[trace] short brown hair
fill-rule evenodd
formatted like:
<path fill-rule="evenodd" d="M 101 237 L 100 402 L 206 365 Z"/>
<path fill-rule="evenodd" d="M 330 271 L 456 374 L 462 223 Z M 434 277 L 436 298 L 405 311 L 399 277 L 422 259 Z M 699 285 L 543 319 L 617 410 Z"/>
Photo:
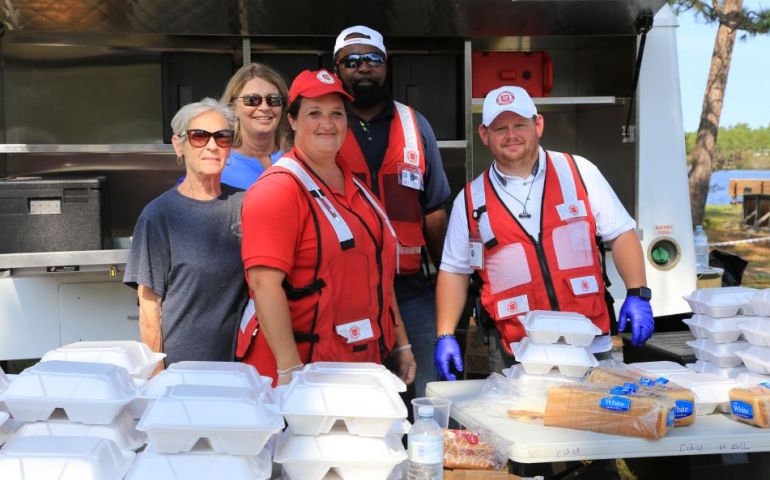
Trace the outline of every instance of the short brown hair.
<path fill-rule="evenodd" d="M 234 98 L 240 94 L 245 84 L 252 79 L 259 78 L 273 84 L 278 90 L 284 101 L 281 111 L 281 116 L 275 134 L 275 140 L 277 147 L 283 151 L 288 151 L 288 146 L 286 137 L 289 130 L 287 118 L 287 113 L 288 89 L 286 83 L 281 75 L 275 70 L 268 65 L 257 63 L 252 63 L 243 66 L 232 76 L 227 85 L 221 98 L 221 102 L 230 105 L 235 110 L 233 103 Z M 235 134 L 233 146 L 237 147 L 241 145 L 242 141 L 239 122 L 236 115 L 235 130 Z"/>

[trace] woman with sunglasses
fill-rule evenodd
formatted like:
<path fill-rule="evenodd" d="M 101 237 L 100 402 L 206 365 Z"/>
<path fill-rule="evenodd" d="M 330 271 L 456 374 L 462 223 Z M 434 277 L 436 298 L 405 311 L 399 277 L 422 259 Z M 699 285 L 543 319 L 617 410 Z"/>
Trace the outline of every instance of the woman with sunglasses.
<path fill-rule="evenodd" d="M 210 98 L 181 107 L 170 123 L 173 131 L 172 142 L 178 161 L 184 163 L 186 171 L 185 179 L 149 203 L 142 212 L 135 227 L 124 282 L 138 288 L 140 338 L 155 351 L 166 353 L 165 365 L 184 360 L 228 361 L 233 359 L 233 335 L 247 299 L 247 294 L 240 254 L 240 212 L 244 192 L 219 183 L 233 140 L 233 115 L 229 107 Z"/>
<path fill-rule="evenodd" d="M 338 161 L 338 153 L 347 132 L 347 119 L 342 98 L 350 98 L 337 77 L 325 70 L 313 71 L 306 70 L 296 77 L 289 92 L 289 122 L 294 134 L 294 147 L 263 175 L 246 194 L 242 211 L 243 233 L 242 257 L 256 314 L 242 319 L 238 334 L 236 355 L 245 362 L 254 365 L 262 375 L 271 376 L 277 384 L 284 384 L 306 363 L 320 361 L 368 362 L 382 363 L 390 354 L 401 378 L 410 384 L 413 380 L 416 366 L 393 294 L 396 253 L 395 234 L 380 204 L 363 183 Z"/>
<path fill-rule="evenodd" d="M 281 157 L 282 151 L 287 149 L 285 144 L 288 127 L 284 106 L 287 95 L 287 86 L 281 75 L 267 65 L 253 63 L 242 66 L 230 79 L 221 98 L 222 103 L 230 104 L 236 115 L 235 138 L 228 162 L 222 174 L 222 183 L 247 190 L 265 170 Z"/>

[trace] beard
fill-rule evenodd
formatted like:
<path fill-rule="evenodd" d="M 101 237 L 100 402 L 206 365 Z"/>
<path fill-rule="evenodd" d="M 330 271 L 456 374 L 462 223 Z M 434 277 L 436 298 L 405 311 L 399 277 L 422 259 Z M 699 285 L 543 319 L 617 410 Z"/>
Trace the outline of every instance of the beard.
<path fill-rule="evenodd" d="M 387 92 L 384 85 L 379 85 L 375 83 L 363 82 L 360 81 L 353 84 L 351 91 L 355 100 L 354 100 L 353 104 L 358 107 L 365 108 L 372 108 L 387 98 Z"/>

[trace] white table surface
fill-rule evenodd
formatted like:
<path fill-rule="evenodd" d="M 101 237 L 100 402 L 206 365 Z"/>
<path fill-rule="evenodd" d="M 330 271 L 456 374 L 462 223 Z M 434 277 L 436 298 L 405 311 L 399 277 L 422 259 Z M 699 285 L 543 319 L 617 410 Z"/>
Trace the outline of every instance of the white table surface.
<path fill-rule="evenodd" d="M 542 420 L 524 422 L 506 418 L 485 416 L 469 408 L 481 390 L 484 380 L 428 383 L 426 395 L 452 399 L 450 416 L 463 426 L 474 429 L 481 428 L 490 431 L 511 442 L 509 457 L 513 461 L 523 463 L 537 463 L 602 459 L 689 455 L 743 453 L 770 451 L 770 429 L 762 429 L 734 421 L 725 414 L 698 416 L 693 425 L 674 428 L 661 440 L 647 440 L 639 438 L 544 426 Z"/>

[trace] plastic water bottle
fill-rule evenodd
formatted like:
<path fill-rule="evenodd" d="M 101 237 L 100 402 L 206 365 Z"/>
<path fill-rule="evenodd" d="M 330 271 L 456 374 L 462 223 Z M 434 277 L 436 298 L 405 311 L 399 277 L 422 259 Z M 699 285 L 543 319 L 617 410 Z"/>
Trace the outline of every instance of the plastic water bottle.
<path fill-rule="evenodd" d="M 418 418 L 408 433 L 408 463 L 407 480 L 443 480 L 444 441 L 442 429 L 433 418 L 434 410 L 433 406 L 418 406 Z"/>
<path fill-rule="evenodd" d="M 695 255 L 696 265 L 696 269 L 705 269 L 709 267 L 709 257 L 708 238 L 706 233 L 701 225 L 697 225 L 694 234 Z"/>

